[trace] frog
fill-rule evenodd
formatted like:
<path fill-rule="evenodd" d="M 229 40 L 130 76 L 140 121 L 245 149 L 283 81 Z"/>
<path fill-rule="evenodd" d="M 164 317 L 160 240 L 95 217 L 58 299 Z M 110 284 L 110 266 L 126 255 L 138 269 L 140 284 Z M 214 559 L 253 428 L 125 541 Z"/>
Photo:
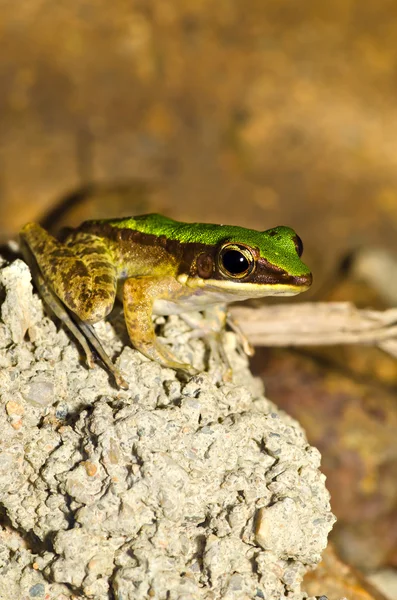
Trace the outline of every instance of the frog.
<path fill-rule="evenodd" d="M 93 349 L 113 375 L 119 387 L 128 388 L 127 382 L 105 351 L 93 326 L 110 314 L 117 298 L 122 302 L 126 327 L 132 346 L 145 356 L 165 367 L 191 374 L 198 373 L 193 366 L 180 360 L 156 335 L 154 320 L 156 316 L 180 315 L 186 316 L 196 311 L 205 311 L 227 306 L 231 302 L 248 300 L 272 296 L 292 296 L 308 290 L 312 283 L 312 273 L 302 261 L 303 243 L 295 231 L 288 226 L 278 226 L 262 231 L 232 225 L 182 222 L 155 213 L 136 216 L 86 221 L 76 228 L 70 229 L 64 239 L 57 239 L 37 223 L 32 222 L 25 225 L 19 233 L 22 253 L 32 272 L 33 279 L 39 293 L 47 306 L 63 323 L 84 349 L 90 368 L 96 363 Z M 221 327 L 225 326 L 228 317 L 223 317 Z"/>

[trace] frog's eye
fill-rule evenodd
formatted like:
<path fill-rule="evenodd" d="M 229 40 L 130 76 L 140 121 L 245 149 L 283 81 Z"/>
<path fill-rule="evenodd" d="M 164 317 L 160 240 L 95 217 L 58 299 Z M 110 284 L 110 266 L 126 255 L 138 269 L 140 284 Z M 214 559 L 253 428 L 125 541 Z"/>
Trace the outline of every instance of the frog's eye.
<path fill-rule="evenodd" d="M 293 239 L 295 246 L 296 251 L 299 257 L 301 257 L 303 253 L 303 243 L 301 239 L 298 235 L 295 235 Z"/>
<path fill-rule="evenodd" d="M 255 266 L 255 260 L 252 252 L 247 247 L 235 244 L 229 244 L 224 245 L 221 249 L 219 256 L 219 267 L 222 273 L 228 277 L 243 278 L 252 272 Z"/>

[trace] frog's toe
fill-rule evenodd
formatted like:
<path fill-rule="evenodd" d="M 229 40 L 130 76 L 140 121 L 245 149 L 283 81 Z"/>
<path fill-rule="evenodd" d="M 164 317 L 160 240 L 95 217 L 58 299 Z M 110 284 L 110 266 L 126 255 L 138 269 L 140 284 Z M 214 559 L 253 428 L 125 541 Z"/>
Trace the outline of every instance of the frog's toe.
<path fill-rule="evenodd" d="M 191 365 L 187 363 L 182 363 L 180 369 L 187 373 L 188 375 L 192 376 L 197 375 L 200 371 Z"/>
<path fill-rule="evenodd" d="M 200 372 L 190 364 L 181 362 L 168 351 L 164 355 L 163 359 L 160 361 L 163 366 L 169 368 L 176 370 L 180 370 L 185 372 L 192 376 L 197 374 Z"/>
<path fill-rule="evenodd" d="M 180 370 L 185 372 L 192 376 L 197 374 L 199 371 L 190 364 L 186 363 L 180 362 L 169 349 L 169 348 L 162 344 L 161 349 L 163 356 L 162 365 L 176 370 Z"/>
<path fill-rule="evenodd" d="M 135 347 L 143 354 L 147 357 L 163 366 L 163 367 L 186 372 L 190 375 L 194 375 L 199 372 L 190 364 L 181 362 L 171 351 L 168 347 L 158 340 L 155 340 L 154 343 L 138 344 L 135 343 Z"/>
<path fill-rule="evenodd" d="M 96 366 L 95 358 L 94 357 L 91 351 L 85 352 L 86 356 L 86 360 L 89 368 L 92 369 Z"/>
<path fill-rule="evenodd" d="M 231 367 L 228 367 L 224 372 L 222 376 L 222 380 L 226 383 L 231 383 L 233 380 L 233 371 Z"/>
<path fill-rule="evenodd" d="M 120 372 L 115 370 L 113 373 L 117 386 L 125 390 L 127 390 L 129 389 L 129 385 L 128 384 L 124 378 L 120 373 Z"/>

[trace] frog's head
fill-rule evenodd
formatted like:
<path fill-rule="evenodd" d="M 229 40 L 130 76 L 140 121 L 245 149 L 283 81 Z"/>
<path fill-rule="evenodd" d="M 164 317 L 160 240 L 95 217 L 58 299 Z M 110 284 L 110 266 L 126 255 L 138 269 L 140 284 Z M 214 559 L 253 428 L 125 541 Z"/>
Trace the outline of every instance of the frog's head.
<path fill-rule="evenodd" d="M 262 232 L 229 226 L 218 226 L 218 240 L 214 240 L 214 231 L 210 231 L 212 244 L 198 244 L 189 250 L 184 262 L 186 266 L 190 264 L 185 280 L 186 285 L 225 293 L 225 299 L 229 300 L 232 294 L 235 300 L 273 295 L 295 295 L 308 289 L 312 282 L 312 274 L 301 258 L 303 247 L 301 240 L 292 228 L 281 226 Z"/>

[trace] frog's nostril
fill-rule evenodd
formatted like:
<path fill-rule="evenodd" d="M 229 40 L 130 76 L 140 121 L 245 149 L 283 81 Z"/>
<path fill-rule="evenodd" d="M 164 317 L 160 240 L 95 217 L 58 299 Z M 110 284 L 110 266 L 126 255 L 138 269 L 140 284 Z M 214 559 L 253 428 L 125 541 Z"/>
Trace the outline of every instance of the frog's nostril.
<path fill-rule="evenodd" d="M 294 277 L 294 279 L 297 285 L 304 287 L 310 287 L 312 284 L 313 278 L 312 273 L 310 273 L 303 275 Z"/>

